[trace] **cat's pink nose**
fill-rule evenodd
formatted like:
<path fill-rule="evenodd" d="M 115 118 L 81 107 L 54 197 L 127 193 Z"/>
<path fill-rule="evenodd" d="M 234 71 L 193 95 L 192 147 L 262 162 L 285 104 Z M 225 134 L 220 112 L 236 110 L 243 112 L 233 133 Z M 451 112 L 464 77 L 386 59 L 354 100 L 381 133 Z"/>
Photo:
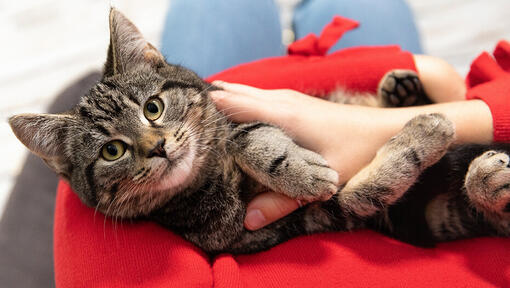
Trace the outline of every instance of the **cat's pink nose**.
<path fill-rule="evenodd" d="M 167 158 L 166 152 L 164 147 L 165 143 L 165 139 L 160 139 L 156 144 L 154 148 L 150 150 L 147 156 L 148 158 L 157 157 Z"/>

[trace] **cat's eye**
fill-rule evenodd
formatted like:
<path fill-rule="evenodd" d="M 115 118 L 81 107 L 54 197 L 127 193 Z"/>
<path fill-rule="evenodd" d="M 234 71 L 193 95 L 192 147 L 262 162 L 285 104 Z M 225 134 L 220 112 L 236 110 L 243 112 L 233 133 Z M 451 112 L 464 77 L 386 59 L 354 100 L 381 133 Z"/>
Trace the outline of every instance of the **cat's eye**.
<path fill-rule="evenodd" d="M 125 144 L 124 142 L 118 140 L 114 140 L 109 142 L 104 145 L 102 149 L 102 153 L 101 153 L 103 158 L 108 161 L 113 161 L 118 159 L 124 154 L 126 149 Z"/>
<path fill-rule="evenodd" d="M 153 98 L 146 102 L 146 103 L 144 107 L 144 115 L 148 120 L 153 121 L 157 120 L 162 114 L 164 106 L 162 101 L 158 98 Z"/>

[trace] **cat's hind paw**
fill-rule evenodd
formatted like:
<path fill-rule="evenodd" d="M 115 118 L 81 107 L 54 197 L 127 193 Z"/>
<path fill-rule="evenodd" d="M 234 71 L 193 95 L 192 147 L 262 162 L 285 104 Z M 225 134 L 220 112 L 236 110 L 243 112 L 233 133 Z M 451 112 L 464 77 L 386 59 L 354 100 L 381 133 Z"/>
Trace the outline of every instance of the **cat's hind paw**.
<path fill-rule="evenodd" d="M 510 216 L 510 157 L 507 153 L 490 150 L 473 160 L 470 165 L 465 180 L 465 186 L 468 196 L 475 205 L 487 212 Z"/>
<path fill-rule="evenodd" d="M 416 72 L 412 70 L 395 69 L 390 71 L 384 75 L 381 81 L 380 81 L 377 93 L 381 100 L 382 105 L 386 107 L 403 107 L 421 105 L 430 104 L 431 102 L 424 91 L 423 86 Z"/>
<path fill-rule="evenodd" d="M 368 217 L 395 203 L 417 180 L 421 172 L 436 162 L 443 156 L 454 139 L 455 133 L 454 124 L 441 114 L 430 114 L 428 115 L 420 115 L 408 121 L 402 130 L 379 149 L 374 159 L 358 173 L 350 179 L 340 193 L 339 201 L 342 207 L 354 214 L 363 217 Z"/>
<path fill-rule="evenodd" d="M 404 150 L 403 148 L 412 148 L 418 156 L 421 163 L 420 168 L 423 169 L 438 161 L 445 153 L 455 138 L 455 128 L 453 123 L 442 114 L 437 113 L 418 115 L 406 123 L 402 131 L 386 145 L 397 151 Z"/>

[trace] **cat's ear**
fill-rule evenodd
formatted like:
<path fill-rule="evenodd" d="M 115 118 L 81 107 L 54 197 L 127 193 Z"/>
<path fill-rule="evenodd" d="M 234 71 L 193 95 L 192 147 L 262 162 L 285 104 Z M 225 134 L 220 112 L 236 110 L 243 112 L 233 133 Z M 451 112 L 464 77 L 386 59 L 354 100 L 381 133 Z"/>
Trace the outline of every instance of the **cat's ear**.
<path fill-rule="evenodd" d="M 104 75 L 105 77 L 124 73 L 139 65 L 145 65 L 160 66 L 165 63 L 164 57 L 155 47 L 145 40 L 143 36 L 134 24 L 115 8 L 111 8 L 109 17 L 110 39 L 110 44 L 108 50 L 107 60 L 104 69 Z"/>
<path fill-rule="evenodd" d="M 20 114 L 9 118 L 9 123 L 15 135 L 27 148 L 40 157 L 46 160 L 59 159 L 63 159 L 65 137 L 67 129 L 73 124 L 73 117 L 69 115 L 53 114 Z"/>

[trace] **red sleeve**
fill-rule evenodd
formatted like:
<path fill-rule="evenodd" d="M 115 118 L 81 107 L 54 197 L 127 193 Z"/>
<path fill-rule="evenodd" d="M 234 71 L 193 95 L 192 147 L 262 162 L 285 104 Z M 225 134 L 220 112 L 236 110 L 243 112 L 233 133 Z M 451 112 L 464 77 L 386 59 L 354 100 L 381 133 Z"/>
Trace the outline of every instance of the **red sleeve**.
<path fill-rule="evenodd" d="M 486 52 L 477 57 L 472 64 L 466 80 L 468 86 L 467 99 L 481 99 L 488 105 L 492 113 L 494 133 L 494 141 L 505 142 L 510 141 L 510 43 L 502 40 L 497 46 L 493 54 L 494 58 Z"/>

